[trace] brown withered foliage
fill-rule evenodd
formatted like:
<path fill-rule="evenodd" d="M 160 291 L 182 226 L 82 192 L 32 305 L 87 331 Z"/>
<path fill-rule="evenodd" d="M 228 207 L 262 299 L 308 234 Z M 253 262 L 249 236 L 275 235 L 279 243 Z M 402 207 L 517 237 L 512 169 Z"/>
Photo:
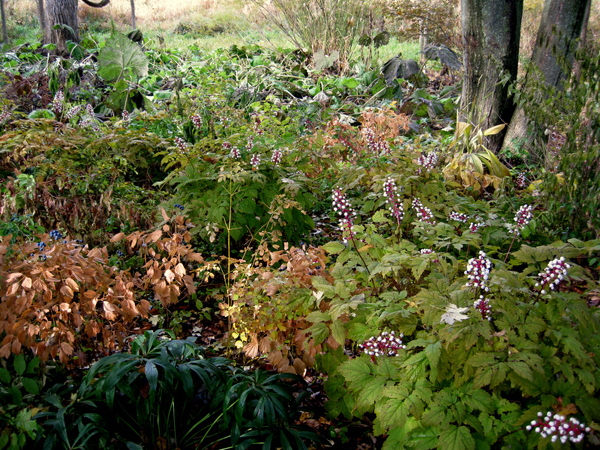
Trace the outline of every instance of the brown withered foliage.
<path fill-rule="evenodd" d="M 320 309 L 325 312 L 329 307 L 328 303 L 313 296 L 312 277 L 321 276 L 329 280 L 331 276 L 324 270 L 327 257 L 324 250 L 317 247 L 299 248 L 285 246 L 284 250 L 265 252 L 259 264 L 240 264 L 235 268 L 244 274 L 233 286 L 229 296 L 235 300 L 229 305 L 221 303 L 222 315 L 227 316 L 232 323 L 232 331 L 247 338 L 238 342 L 243 343 L 242 352 L 252 359 L 263 355 L 277 371 L 301 374 L 307 369 L 314 366 L 316 354 L 322 351 L 322 344 L 315 345 L 314 341 L 305 331 L 313 325 L 305 319 L 309 312 Z M 339 346 L 331 336 L 325 341 L 332 349 Z"/>
<path fill-rule="evenodd" d="M 121 233 L 112 238 L 114 243 L 125 239 L 128 251 L 133 252 L 138 248 L 145 261 L 143 275 L 110 267 L 107 248 L 89 248 L 71 240 L 52 240 L 47 234 L 40 237 L 46 245 L 42 250 L 33 242 L 11 244 L 11 236 L 0 237 L 0 335 L 4 335 L 0 347 L 0 356 L 5 358 L 29 349 L 43 360 L 58 358 L 64 364 L 71 366 L 86 364 L 84 348 L 91 348 L 102 354 L 108 354 L 122 347 L 125 338 L 132 333 L 132 327 L 139 318 L 147 318 L 151 304 L 143 297 L 151 290 L 165 307 L 195 292 L 192 270 L 204 261 L 202 257 L 183 242 L 190 239 L 188 228 L 192 226 L 181 217 L 171 218 L 162 210 L 164 221 L 158 230 L 139 232 L 126 236 Z"/>

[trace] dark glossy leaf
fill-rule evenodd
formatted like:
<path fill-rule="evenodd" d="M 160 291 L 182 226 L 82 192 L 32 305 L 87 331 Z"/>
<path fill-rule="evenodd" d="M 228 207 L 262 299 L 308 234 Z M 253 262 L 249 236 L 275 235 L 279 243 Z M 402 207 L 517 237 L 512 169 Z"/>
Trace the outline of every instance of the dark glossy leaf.
<path fill-rule="evenodd" d="M 13 364 L 15 371 L 19 376 L 23 375 L 26 369 L 26 364 L 25 359 L 23 354 L 20 354 L 15 356 Z"/>
<path fill-rule="evenodd" d="M 9 384 L 11 380 L 11 376 L 9 371 L 8 370 L 4 368 L 0 368 L 0 382 L 2 382 L 4 384 Z"/>
<path fill-rule="evenodd" d="M 38 395 L 40 391 L 40 388 L 38 382 L 32 379 L 28 378 L 23 378 L 21 381 L 25 390 L 29 393 L 33 395 Z"/>
<path fill-rule="evenodd" d="M 151 391 L 156 391 L 158 382 L 158 370 L 155 363 L 151 361 L 147 361 L 145 367 L 145 375 L 150 387 Z"/>

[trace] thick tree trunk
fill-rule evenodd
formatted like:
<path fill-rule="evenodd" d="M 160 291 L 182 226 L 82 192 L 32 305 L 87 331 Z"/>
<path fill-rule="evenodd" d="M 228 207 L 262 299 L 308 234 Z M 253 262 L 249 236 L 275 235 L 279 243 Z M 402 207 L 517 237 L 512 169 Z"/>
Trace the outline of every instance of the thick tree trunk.
<path fill-rule="evenodd" d="M 586 15 L 592 0 L 546 0 L 536 42 L 536 46 L 533 52 L 532 61 L 539 71 L 531 71 L 526 75 L 523 90 L 526 91 L 541 81 L 536 79 L 539 72 L 545 84 L 561 90 L 563 82 L 570 74 L 578 39 L 587 25 Z M 541 136 L 542 129 L 535 130 L 544 125 L 530 123 L 523 107 L 519 106 L 511 120 L 504 139 L 503 147 L 513 153 L 529 152 L 533 163 L 544 162 L 544 155 L 535 153 L 534 141 L 537 136 Z"/>
<path fill-rule="evenodd" d="M 47 19 L 44 4 L 44 0 L 37 0 L 38 18 L 39 18 L 42 40 L 43 45 L 50 43 L 50 31 L 47 25 Z"/>
<path fill-rule="evenodd" d="M 503 123 L 508 123 L 514 111 L 514 105 L 508 97 L 508 87 L 517 77 L 520 33 L 523 6 L 523 0 L 462 0 L 462 30 L 464 70 L 464 77 L 461 104 L 461 121 L 472 123 L 474 127 L 484 130 Z M 487 149 L 496 152 L 501 148 L 503 133 L 488 137 Z"/>
<path fill-rule="evenodd" d="M 70 40 L 75 42 L 79 42 L 77 11 L 78 13 L 78 0 L 46 0 L 46 15 L 47 25 L 50 30 L 50 41 L 57 45 L 57 52 L 62 53 L 67 52 L 66 42 Z M 60 26 L 55 29 L 56 25 Z"/>
<path fill-rule="evenodd" d="M 5 12 L 4 5 L 4 0 L 0 0 L 0 11 L 2 26 L 2 33 L 3 41 L 4 43 L 8 43 L 9 41 L 7 29 Z"/>

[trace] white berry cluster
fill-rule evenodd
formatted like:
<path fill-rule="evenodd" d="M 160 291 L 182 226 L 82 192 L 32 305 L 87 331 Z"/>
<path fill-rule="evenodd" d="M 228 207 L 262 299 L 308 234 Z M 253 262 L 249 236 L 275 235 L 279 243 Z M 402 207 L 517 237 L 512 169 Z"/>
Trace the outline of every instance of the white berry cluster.
<path fill-rule="evenodd" d="M 524 204 L 526 205 L 521 206 L 517 212 L 514 219 L 516 223 L 515 233 L 517 233 L 528 225 L 533 216 L 532 212 L 534 208 L 530 205 Z"/>
<path fill-rule="evenodd" d="M 4 112 L 0 114 L 0 124 L 2 124 L 4 123 L 10 118 L 11 114 L 9 111 L 4 111 Z"/>
<path fill-rule="evenodd" d="M 427 249 L 422 249 L 421 248 L 420 253 L 424 255 L 432 254 L 433 252 L 433 250 L 431 249 L 425 248 Z"/>
<path fill-rule="evenodd" d="M 541 294 L 546 294 L 546 289 L 548 286 L 550 290 L 554 290 L 567 275 L 568 269 L 572 266 L 565 262 L 564 256 L 550 261 L 544 272 L 538 273 L 542 280 L 536 284 L 536 287 L 541 286 L 542 289 Z"/>
<path fill-rule="evenodd" d="M 202 119 L 199 115 L 195 114 L 191 116 L 191 120 L 193 124 L 196 128 L 200 130 L 202 127 Z"/>
<path fill-rule="evenodd" d="M 50 105 L 51 107 L 57 115 L 61 113 L 62 112 L 65 99 L 63 92 L 59 90 L 60 91 L 57 91 Z"/>
<path fill-rule="evenodd" d="M 188 145 L 186 141 L 185 143 L 185 140 L 179 137 L 175 137 L 175 142 L 180 151 L 185 153 L 187 150 Z"/>
<path fill-rule="evenodd" d="M 259 155 L 255 154 L 253 154 L 251 158 L 250 163 L 253 169 L 256 170 L 259 168 L 260 163 L 260 159 Z"/>
<path fill-rule="evenodd" d="M 237 146 L 232 146 L 234 147 L 231 147 L 230 155 L 229 156 L 234 159 L 239 159 L 241 156 L 241 152 Z"/>
<path fill-rule="evenodd" d="M 277 149 L 273 151 L 271 158 L 271 162 L 276 166 L 278 166 L 280 163 L 282 158 L 283 152 L 279 149 Z"/>
<path fill-rule="evenodd" d="M 254 136 L 250 136 L 247 138 L 246 149 L 248 152 L 252 150 L 253 149 L 255 144 L 254 141 Z"/>
<path fill-rule="evenodd" d="M 492 265 L 485 252 L 481 251 L 479 253 L 479 257 L 475 258 L 471 258 L 468 262 L 465 274 L 469 280 L 466 285 L 468 287 L 472 286 L 483 290 L 488 291 L 487 283 Z"/>
<path fill-rule="evenodd" d="M 467 214 L 463 213 L 455 212 L 454 211 L 449 214 L 449 219 L 455 221 L 462 223 L 466 223 L 467 222 L 469 218 Z"/>
<path fill-rule="evenodd" d="M 516 184 L 517 188 L 522 189 L 523 189 L 527 187 L 527 179 L 524 172 L 520 172 L 517 176 L 515 184 Z"/>
<path fill-rule="evenodd" d="M 80 112 L 82 108 L 80 105 L 75 105 L 77 106 L 72 107 L 66 112 L 65 117 L 68 121 L 69 120 L 74 117 Z"/>
<path fill-rule="evenodd" d="M 486 320 L 491 321 L 491 306 L 489 300 L 482 295 L 481 295 L 479 299 L 474 302 L 474 308 L 480 312 L 482 317 L 482 320 Z"/>
<path fill-rule="evenodd" d="M 363 128 L 362 132 L 368 148 L 371 153 L 376 154 L 382 156 L 389 156 L 391 152 L 389 145 L 385 139 L 377 139 L 374 130 L 370 128 Z"/>
<path fill-rule="evenodd" d="M 334 189 L 332 196 L 332 203 L 333 209 L 340 218 L 340 226 L 343 232 L 346 231 L 352 236 L 352 232 L 353 218 L 355 214 L 354 210 L 350 207 L 350 203 L 340 189 Z"/>
<path fill-rule="evenodd" d="M 407 347 L 402 343 L 403 333 L 401 333 L 396 337 L 394 330 L 390 332 L 383 332 L 378 336 L 374 336 L 359 346 L 363 349 L 364 353 L 373 357 L 380 356 L 396 356 L 399 349 L 403 349 Z"/>
<path fill-rule="evenodd" d="M 471 233 L 475 233 L 480 230 L 479 229 L 485 225 L 484 221 L 479 217 L 476 217 L 469 225 L 469 229 Z"/>
<path fill-rule="evenodd" d="M 422 153 L 416 161 L 416 163 L 428 172 L 430 172 L 434 169 L 437 164 L 438 160 L 438 154 L 435 152 L 430 152 L 426 154 Z M 419 174 L 420 174 L 422 169 L 419 169 Z"/>
<path fill-rule="evenodd" d="M 395 182 L 392 178 L 388 177 L 385 181 L 383 185 L 384 194 L 390 210 L 392 214 L 396 217 L 398 223 L 403 220 L 404 216 L 404 209 L 398 194 L 398 188 Z"/>
<path fill-rule="evenodd" d="M 412 202 L 412 206 L 415 211 L 416 216 L 419 221 L 426 222 L 435 225 L 435 222 L 433 214 L 429 208 L 423 205 L 419 198 L 414 198 Z"/>
<path fill-rule="evenodd" d="M 131 118 L 131 117 L 128 111 L 124 109 L 122 113 L 122 118 L 123 122 L 128 123 L 130 122 Z"/>
<path fill-rule="evenodd" d="M 540 434 L 542 438 L 546 438 L 550 437 L 552 442 L 560 441 L 563 445 L 569 441 L 573 443 L 577 443 L 582 441 L 586 433 L 589 433 L 590 429 L 573 417 L 567 421 L 565 416 L 548 412 L 545 416 L 541 411 L 538 414 L 539 419 L 531 421 L 531 424 L 526 426 L 527 431 L 533 430 Z"/>

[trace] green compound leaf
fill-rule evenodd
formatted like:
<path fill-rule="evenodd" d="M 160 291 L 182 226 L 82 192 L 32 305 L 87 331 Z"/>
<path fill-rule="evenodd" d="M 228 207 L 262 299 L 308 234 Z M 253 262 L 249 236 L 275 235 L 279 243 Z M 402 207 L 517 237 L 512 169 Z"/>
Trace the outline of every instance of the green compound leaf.
<path fill-rule="evenodd" d="M 355 386 L 359 388 L 369 382 L 373 377 L 370 365 L 361 359 L 353 359 L 341 365 L 338 370 L 346 379 L 347 382 L 353 387 Z"/>
<path fill-rule="evenodd" d="M 430 450 L 438 447 L 438 439 L 439 431 L 437 427 L 430 427 L 428 428 L 419 428 L 414 430 L 410 432 L 409 438 L 410 444 L 412 449 L 417 450 Z"/>
<path fill-rule="evenodd" d="M 356 408 L 361 409 L 367 410 L 373 406 L 376 401 L 380 400 L 386 381 L 383 377 L 380 377 L 372 379 L 366 384 L 359 394 L 356 403 Z"/>
<path fill-rule="evenodd" d="M 475 450 L 475 442 L 468 428 L 464 426 L 457 427 L 452 425 L 447 429 L 441 432 L 439 439 L 439 448 L 443 448 L 445 450 Z"/>

